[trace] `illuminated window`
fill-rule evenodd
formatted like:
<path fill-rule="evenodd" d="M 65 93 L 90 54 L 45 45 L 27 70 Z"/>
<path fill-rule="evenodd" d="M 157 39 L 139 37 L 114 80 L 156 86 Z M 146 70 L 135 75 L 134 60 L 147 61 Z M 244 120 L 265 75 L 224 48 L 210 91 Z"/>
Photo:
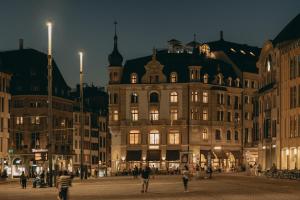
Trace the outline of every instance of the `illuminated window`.
<path fill-rule="evenodd" d="M 179 144 L 180 142 L 180 136 L 179 131 L 175 131 L 173 130 L 169 132 L 169 144 Z"/>
<path fill-rule="evenodd" d="M 171 103 L 175 103 L 178 102 L 178 96 L 177 92 L 171 92 L 170 95 L 170 101 Z"/>
<path fill-rule="evenodd" d="M 192 91 L 192 102 L 198 102 L 199 99 L 198 98 L 199 93 L 196 91 Z"/>
<path fill-rule="evenodd" d="M 129 134 L 129 144 L 140 144 L 140 132 L 137 130 L 131 130 Z"/>
<path fill-rule="evenodd" d="M 61 121 L 61 126 L 64 127 L 65 127 L 66 123 L 66 121 L 67 120 L 63 119 Z"/>
<path fill-rule="evenodd" d="M 176 109 L 171 109 L 171 120 L 177 120 L 178 118 L 178 110 Z"/>
<path fill-rule="evenodd" d="M 208 140 L 208 130 L 207 129 L 203 129 L 202 136 L 203 141 L 204 140 Z"/>
<path fill-rule="evenodd" d="M 208 92 L 203 92 L 203 103 L 208 103 Z"/>
<path fill-rule="evenodd" d="M 36 125 L 40 124 L 40 117 L 38 116 L 31 116 L 31 124 L 38 124 Z"/>
<path fill-rule="evenodd" d="M 150 112 L 150 119 L 151 121 L 158 120 L 159 120 L 159 113 L 157 109 L 152 109 Z"/>
<path fill-rule="evenodd" d="M 176 72 L 172 72 L 170 76 L 170 82 L 172 83 L 176 83 L 177 81 L 177 73 Z"/>
<path fill-rule="evenodd" d="M 131 112 L 131 117 L 132 121 L 137 121 L 138 119 L 138 110 L 136 109 L 132 109 Z"/>
<path fill-rule="evenodd" d="M 138 103 L 138 94 L 135 92 L 133 92 L 131 96 L 131 103 Z"/>
<path fill-rule="evenodd" d="M 203 120 L 208 120 L 208 110 L 207 109 L 203 109 Z"/>
<path fill-rule="evenodd" d="M 207 55 L 210 53 L 210 49 L 208 45 L 202 45 L 201 48 L 201 52 Z"/>
<path fill-rule="evenodd" d="M 158 131 L 156 130 L 152 130 L 151 132 L 150 130 L 149 139 L 149 144 L 151 145 L 155 145 L 160 144 L 160 135 Z"/>
<path fill-rule="evenodd" d="M 113 121 L 118 121 L 119 120 L 118 111 L 119 110 L 114 110 L 113 113 Z"/>
<path fill-rule="evenodd" d="M 16 117 L 16 124 L 18 125 L 22 125 L 23 123 L 23 117 L 22 116 L 20 117 Z"/>
<path fill-rule="evenodd" d="M 136 73 L 132 73 L 131 76 L 131 82 L 132 84 L 136 84 L 137 82 L 137 74 Z"/>
<path fill-rule="evenodd" d="M 204 77 L 204 83 L 206 83 L 207 85 L 208 81 L 208 74 L 205 74 Z"/>

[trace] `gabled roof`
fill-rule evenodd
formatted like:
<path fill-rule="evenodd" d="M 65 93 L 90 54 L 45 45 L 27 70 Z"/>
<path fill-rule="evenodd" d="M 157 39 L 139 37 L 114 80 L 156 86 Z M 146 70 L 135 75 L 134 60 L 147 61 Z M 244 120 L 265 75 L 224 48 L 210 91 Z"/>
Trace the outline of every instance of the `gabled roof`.
<path fill-rule="evenodd" d="M 256 64 L 257 60 L 258 60 L 261 49 L 257 47 L 251 46 L 244 44 L 240 44 L 223 40 L 224 39 L 219 39 L 221 40 L 204 43 L 207 44 L 210 48 L 210 52 L 217 51 L 223 51 L 241 71 L 246 72 L 258 73 L 258 68 L 257 70 Z"/>
<path fill-rule="evenodd" d="M 298 38 L 300 38 L 300 12 L 296 17 L 289 22 L 284 28 L 275 38 L 273 41 L 274 46 L 275 46 L 280 43 L 285 41 L 294 40 Z"/>
<path fill-rule="evenodd" d="M 208 73 L 209 77 L 209 81 L 212 82 L 217 74 L 219 72 L 223 74 L 224 78 L 232 77 L 234 79 L 238 76 L 232 67 L 232 66 L 222 61 L 213 59 L 206 58 L 197 54 L 196 58 L 195 55 L 186 53 L 175 53 L 157 52 L 156 58 L 163 66 L 164 64 L 163 72 L 167 78 L 167 82 L 170 82 L 169 78 L 172 71 L 178 73 L 178 82 L 181 83 L 189 82 L 189 71 L 188 67 L 195 64 L 196 60 L 198 65 L 202 66 L 201 72 L 201 76 L 203 79 L 204 74 Z M 152 59 L 152 56 L 146 56 L 138 58 L 135 59 L 127 60 L 124 66 L 122 79 L 121 83 L 126 84 L 130 84 L 130 75 L 135 72 L 138 76 L 138 83 L 141 83 L 142 76 L 145 74 L 145 70 L 144 66 Z"/>
<path fill-rule="evenodd" d="M 12 74 L 11 87 L 11 93 L 14 95 L 47 95 L 48 87 L 48 67 L 48 61 L 47 54 L 38 51 L 34 49 L 22 49 L 20 50 L 16 50 L 0 52 L 0 57 L 1 63 L 0 69 L 5 72 L 8 72 Z M 61 97 L 69 97 L 69 92 L 70 88 L 65 81 L 55 61 L 53 59 L 53 95 Z"/>

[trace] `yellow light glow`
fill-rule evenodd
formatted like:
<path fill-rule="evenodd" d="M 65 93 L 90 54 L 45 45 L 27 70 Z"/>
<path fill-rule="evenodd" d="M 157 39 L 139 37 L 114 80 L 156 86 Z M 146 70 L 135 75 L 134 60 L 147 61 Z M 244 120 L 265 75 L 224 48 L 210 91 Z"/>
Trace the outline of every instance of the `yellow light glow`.
<path fill-rule="evenodd" d="M 46 24 L 48 28 L 48 55 L 52 55 L 52 23 L 51 22 L 47 22 Z"/>
<path fill-rule="evenodd" d="M 214 149 L 217 150 L 221 150 L 223 148 L 220 146 L 215 146 Z"/>
<path fill-rule="evenodd" d="M 286 155 L 289 155 L 289 149 L 286 149 Z"/>
<path fill-rule="evenodd" d="M 84 72 L 83 71 L 83 52 L 80 51 L 79 53 L 80 59 L 80 73 Z"/>

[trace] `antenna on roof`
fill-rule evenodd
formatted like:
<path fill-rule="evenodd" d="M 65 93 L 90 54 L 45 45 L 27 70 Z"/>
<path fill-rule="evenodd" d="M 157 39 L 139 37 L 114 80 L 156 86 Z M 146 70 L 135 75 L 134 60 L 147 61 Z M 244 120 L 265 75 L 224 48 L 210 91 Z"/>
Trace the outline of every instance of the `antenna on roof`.
<path fill-rule="evenodd" d="M 221 30 L 220 33 L 220 40 L 223 40 L 221 41 L 225 40 L 223 38 L 223 30 Z"/>
<path fill-rule="evenodd" d="M 156 48 L 154 46 L 153 49 L 152 60 L 156 60 Z"/>

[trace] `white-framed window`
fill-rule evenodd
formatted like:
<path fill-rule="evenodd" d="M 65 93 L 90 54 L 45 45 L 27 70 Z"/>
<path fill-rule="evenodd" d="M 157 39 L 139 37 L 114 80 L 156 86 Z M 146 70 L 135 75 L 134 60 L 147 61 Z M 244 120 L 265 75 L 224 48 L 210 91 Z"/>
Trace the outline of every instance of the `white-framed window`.
<path fill-rule="evenodd" d="M 131 83 L 134 84 L 138 83 L 137 82 L 137 74 L 136 73 L 132 73 L 131 76 L 130 80 L 131 78 Z"/>
<path fill-rule="evenodd" d="M 176 72 L 172 72 L 170 76 L 170 82 L 172 83 L 176 83 L 177 81 L 177 73 Z"/>
<path fill-rule="evenodd" d="M 151 132 L 150 130 L 149 137 L 149 144 L 151 145 L 155 145 L 160 144 L 160 135 L 158 131 L 156 130 L 152 130 Z"/>
<path fill-rule="evenodd" d="M 236 80 L 236 87 L 240 87 L 240 79 L 238 77 Z"/>
<path fill-rule="evenodd" d="M 140 132 L 137 130 L 131 130 L 129 134 L 129 144 L 140 144 L 141 139 L 140 138 Z"/>
<path fill-rule="evenodd" d="M 170 115 L 171 113 L 171 120 L 177 120 L 178 118 L 178 110 L 174 108 L 172 108 L 171 111 Z"/>
<path fill-rule="evenodd" d="M 31 118 L 31 124 L 38 124 L 36 125 L 40 124 L 40 117 L 38 116 L 31 116 L 30 120 Z"/>
<path fill-rule="evenodd" d="M 224 103 L 224 94 L 223 93 L 219 93 L 218 92 L 217 97 L 218 104 L 223 105 Z"/>
<path fill-rule="evenodd" d="M 208 92 L 203 92 L 203 103 L 208 103 Z"/>
<path fill-rule="evenodd" d="M 16 117 L 16 124 L 18 125 L 22 125 L 23 123 L 23 117 L 21 115 L 20 117 Z"/>
<path fill-rule="evenodd" d="M 203 109 L 203 120 L 208 120 L 208 110 L 207 109 Z"/>
<path fill-rule="evenodd" d="M 156 121 L 154 120 L 159 120 L 159 113 L 158 109 L 151 109 L 149 118 L 151 119 L 149 120 Z"/>
<path fill-rule="evenodd" d="M 135 109 L 131 109 L 131 117 L 132 121 L 138 121 L 138 109 L 134 108 Z"/>
<path fill-rule="evenodd" d="M 217 112 L 217 120 L 219 121 L 223 121 L 224 119 L 224 111 L 220 110 L 218 111 Z"/>
<path fill-rule="evenodd" d="M 175 92 L 171 92 L 170 95 L 170 102 L 173 103 L 177 103 L 178 101 L 178 96 L 177 92 L 173 91 Z"/>
<path fill-rule="evenodd" d="M 245 95 L 245 103 L 248 104 L 250 103 L 250 97 L 247 95 Z"/>
<path fill-rule="evenodd" d="M 114 110 L 113 113 L 113 121 L 118 121 L 119 119 L 118 110 Z"/>
<path fill-rule="evenodd" d="M 178 130 L 171 130 L 169 133 L 169 144 L 175 144 L 173 145 L 177 144 L 180 144 L 180 135 Z"/>
<path fill-rule="evenodd" d="M 205 127 L 202 132 L 202 139 L 204 140 L 208 140 L 208 131 Z"/>

